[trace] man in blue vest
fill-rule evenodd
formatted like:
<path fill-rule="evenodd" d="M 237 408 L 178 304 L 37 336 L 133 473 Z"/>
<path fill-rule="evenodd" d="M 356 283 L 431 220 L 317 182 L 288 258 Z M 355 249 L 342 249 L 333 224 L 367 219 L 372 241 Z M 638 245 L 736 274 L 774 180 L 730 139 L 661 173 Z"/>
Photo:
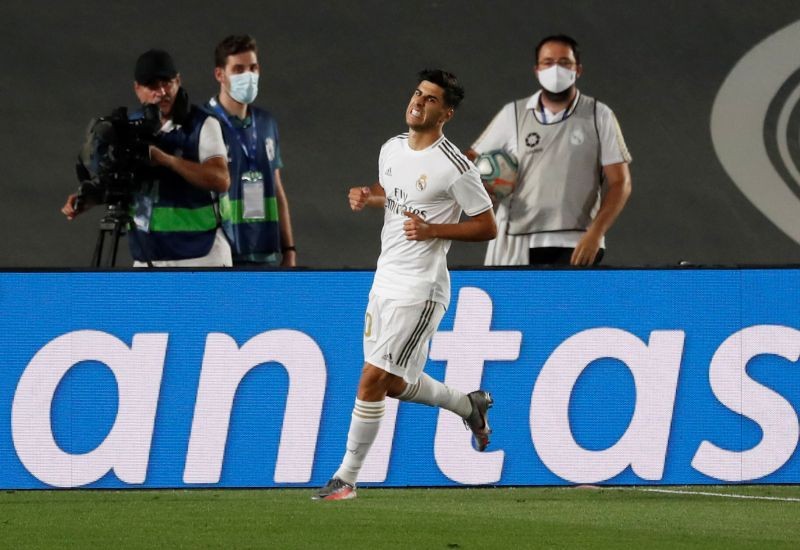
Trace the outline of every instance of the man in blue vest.
<path fill-rule="evenodd" d="M 227 146 L 231 186 L 227 193 L 220 196 L 220 209 L 224 230 L 231 242 L 234 266 L 296 266 L 296 253 L 287 198 L 283 188 L 280 172 L 282 165 L 277 124 L 271 113 L 251 105 L 257 96 L 260 67 L 258 62 L 256 41 L 248 35 L 231 35 L 220 42 L 215 51 L 215 77 L 220 85 L 219 94 L 209 100 L 206 106 L 220 121 Z"/>
<path fill-rule="evenodd" d="M 201 109 L 190 104 L 171 56 L 163 50 L 149 50 L 136 59 L 134 91 L 141 105 L 157 104 L 159 108 L 161 128 L 149 149 L 150 167 L 143 172 L 140 191 L 132 195 L 132 213 L 134 221 L 129 234 L 129 244 L 135 267 L 226 267 L 232 265 L 230 247 L 222 231 L 216 200 L 217 194 L 226 192 L 230 186 L 225 147 L 219 122 Z M 61 211 L 71 220 L 92 204 L 88 202 L 76 203 L 77 195 L 69 196 Z M 143 115 L 138 112 L 131 115 L 132 120 Z"/>

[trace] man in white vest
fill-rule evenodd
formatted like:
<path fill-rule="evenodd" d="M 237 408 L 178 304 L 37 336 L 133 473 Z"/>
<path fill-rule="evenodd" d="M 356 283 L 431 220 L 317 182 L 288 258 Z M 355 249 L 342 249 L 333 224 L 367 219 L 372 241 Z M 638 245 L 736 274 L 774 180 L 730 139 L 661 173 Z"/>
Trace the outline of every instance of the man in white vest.
<path fill-rule="evenodd" d="M 604 255 L 605 235 L 621 212 L 631 192 L 630 156 L 614 114 L 608 106 L 580 92 L 575 83 L 582 73 L 579 47 L 574 39 L 564 34 L 545 37 L 537 46 L 535 73 L 542 88 L 531 96 L 506 104 L 467 152 L 471 160 L 485 152 L 501 149 L 518 160 L 517 182 L 513 193 L 499 202 L 497 213 L 498 237 L 488 244 L 485 265 L 563 265 L 586 266 L 597 265 Z"/>

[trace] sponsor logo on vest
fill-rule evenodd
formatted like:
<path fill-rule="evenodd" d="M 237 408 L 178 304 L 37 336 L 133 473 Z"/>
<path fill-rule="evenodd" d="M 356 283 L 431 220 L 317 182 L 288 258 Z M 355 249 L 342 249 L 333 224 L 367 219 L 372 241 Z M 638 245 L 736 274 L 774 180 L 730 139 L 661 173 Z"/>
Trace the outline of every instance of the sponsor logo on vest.
<path fill-rule="evenodd" d="M 526 135 L 525 142 L 528 147 L 532 148 L 539 144 L 540 140 L 539 134 L 535 132 Z"/>
<path fill-rule="evenodd" d="M 796 138 L 800 132 L 800 61 L 796 56 L 786 55 L 786 51 L 794 51 L 800 39 L 800 20 L 773 34 L 755 46 L 739 60 L 728 75 L 717 95 L 711 112 L 711 133 L 716 154 L 729 176 L 747 198 L 782 231 L 800 244 L 800 170 L 800 147 Z"/>
<path fill-rule="evenodd" d="M 274 161 L 275 155 L 275 141 L 271 138 L 265 138 L 265 148 L 267 156 L 270 162 Z"/>
<path fill-rule="evenodd" d="M 585 134 L 581 128 L 576 128 L 570 136 L 570 143 L 575 146 L 583 144 L 585 140 Z"/>

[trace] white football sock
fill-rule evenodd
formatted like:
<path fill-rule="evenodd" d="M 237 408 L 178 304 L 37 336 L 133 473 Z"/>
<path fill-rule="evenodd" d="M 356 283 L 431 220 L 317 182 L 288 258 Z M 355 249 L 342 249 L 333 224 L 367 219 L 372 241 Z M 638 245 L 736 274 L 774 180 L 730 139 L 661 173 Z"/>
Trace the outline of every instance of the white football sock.
<path fill-rule="evenodd" d="M 472 404 L 467 395 L 436 380 L 423 372 L 416 384 L 407 384 L 405 390 L 396 398 L 400 400 L 424 404 L 443 408 L 453 412 L 463 418 L 469 416 L 472 411 Z"/>
<path fill-rule="evenodd" d="M 381 421 L 384 415 L 385 406 L 384 401 L 368 402 L 356 399 L 355 404 L 351 418 L 351 422 L 346 447 L 346 451 L 341 464 L 334 476 L 348 483 L 355 485 L 359 472 L 378 433 Z"/>

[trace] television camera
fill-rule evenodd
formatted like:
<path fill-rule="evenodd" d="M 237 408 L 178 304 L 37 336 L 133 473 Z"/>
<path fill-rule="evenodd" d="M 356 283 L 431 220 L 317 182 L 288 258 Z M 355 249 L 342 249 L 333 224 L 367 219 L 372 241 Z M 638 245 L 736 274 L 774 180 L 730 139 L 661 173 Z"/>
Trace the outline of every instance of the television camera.
<path fill-rule="evenodd" d="M 79 185 L 74 207 L 78 212 L 98 203 L 107 205 L 106 215 L 100 220 L 100 231 L 96 245 L 92 265 L 96 267 L 100 266 L 105 236 L 110 235 L 113 239 L 109 266 L 114 266 L 120 237 L 126 233 L 132 221 L 129 211 L 135 193 L 141 190 L 149 180 L 149 146 L 153 144 L 161 125 L 158 105 L 144 105 L 141 110 L 129 117 L 126 107 L 118 107 L 108 116 L 96 118 L 91 121 L 87 130 L 87 139 L 79 154 L 76 169 Z"/>

